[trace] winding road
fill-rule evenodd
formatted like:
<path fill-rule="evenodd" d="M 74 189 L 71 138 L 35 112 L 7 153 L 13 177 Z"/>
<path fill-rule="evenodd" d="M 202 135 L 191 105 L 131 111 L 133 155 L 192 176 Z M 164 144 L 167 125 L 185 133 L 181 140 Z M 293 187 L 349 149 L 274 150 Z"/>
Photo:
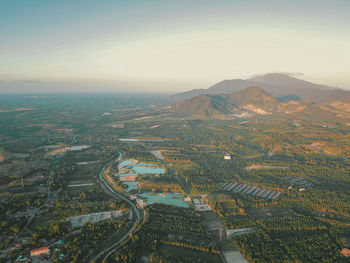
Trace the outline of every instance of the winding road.
<path fill-rule="evenodd" d="M 118 158 L 107 163 L 101 170 L 99 174 L 99 178 L 103 184 L 104 185 L 103 189 L 114 196 L 125 201 L 131 208 L 133 212 L 133 215 L 136 215 L 135 222 L 134 220 L 133 224 L 127 233 L 126 233 L 115 243 L 109 247 L 105 249 L 95 256 L 93 259 L 94 262 L 97 262 L 98 259 L 108 252 L 108 254 L 103 258 L 102 262 L 106 261 L 107 259 L 115 250 L 120 244 L 126 241 L 130 238 L 130 233 L 132 233 L 138 224 L 141 219 L 141 216 L 139 211 L 135 205 L 131 200 L 119 193 L 114 189 L 109 184 L 103 176 L 104 172 L 107 171 L 107 173 L 113 163 L 121 160 L 122 156 L 122 152 L 119 152 L 119 154 Z"/>

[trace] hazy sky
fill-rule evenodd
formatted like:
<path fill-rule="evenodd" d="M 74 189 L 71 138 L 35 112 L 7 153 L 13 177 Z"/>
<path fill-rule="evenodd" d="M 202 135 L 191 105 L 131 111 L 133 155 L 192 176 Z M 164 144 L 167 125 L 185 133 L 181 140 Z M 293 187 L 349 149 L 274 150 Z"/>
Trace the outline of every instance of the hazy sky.
<path fill-rule="evenodd" d="M 24 0 L 0 0 L 0 91 L 81 90 L 148 90 L 177 91 L 195 88 L 206 88 L 222 79 L 245 78 L 258 73 L 275 72 L 299 72 L 304 74 L 304 79 L 340 87 L 350 88 L 350 0 L 233 0 L 229 1 L 197 0 L 146 0 L 142 1 L 124 0 L 76 0 L 72 1 Z"/>

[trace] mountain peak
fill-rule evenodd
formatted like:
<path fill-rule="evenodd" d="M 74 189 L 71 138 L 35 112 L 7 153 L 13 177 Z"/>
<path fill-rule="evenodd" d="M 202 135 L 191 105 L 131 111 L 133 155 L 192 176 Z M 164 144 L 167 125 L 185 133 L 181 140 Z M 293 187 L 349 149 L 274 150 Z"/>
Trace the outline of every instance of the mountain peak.
<path fill-rule="evenodd" d="M 320 102 L 328 97 L 328 91 L 334 90 L 334 88 L 305 81 L 290 75 L 281 73 L 269 73 L 267 74 L 261 75 L 248 79 L 234 79 L 230 80 L 228 79 L 221 81 L 210 87 L 208 89 L 194 90 L 177 94 L 171 97 L 173 100 L 177 101 L 203 94 L 219 94 L 226 93 L 226 94 L 242 90 L 248 87 L 259 86 L 274 97 L 287 97 L 292 98 L 297 97 L 303 100 L 311 102 Z"/>
<path fill-rule="evenodd" d="M 293 92 L 291 91 L 301 92 L 309 90 L 329 90 L 333 88 L 326 86 L 312 83 L 312 82 L 307 81 L 296 78 L 288 74 L 280 73 L 269 73 L 262 75 L 258 76 L 248 79 L 248 81 L 252 81 L 258 83 L 271 86 L 277 86 L 284 89 L 286 93 L 287 92 Z M 286 95 L 290 95 L 291 93 L 289 94 L 283 94 Z"/>
<path fill-rule="evenodd" d="M 252 87 L 248 87 L 245 89 L 240 91 L 242 92 L 254 94 L 254 95 L 263 94 L 269 95 L 265 90 L 258 86 L 250 86 Z"/>
<path fill-rule="evenodd" d="M 280 73 L 274 72 L 270 72 L 272 73 L 260 74 L 262 75 L 257 75 L 249 79 L 261 78 L 270 79 L 298 79 L 294 76 L 299 75 L 303 75 L 302 73 L 298 74 Z"/>

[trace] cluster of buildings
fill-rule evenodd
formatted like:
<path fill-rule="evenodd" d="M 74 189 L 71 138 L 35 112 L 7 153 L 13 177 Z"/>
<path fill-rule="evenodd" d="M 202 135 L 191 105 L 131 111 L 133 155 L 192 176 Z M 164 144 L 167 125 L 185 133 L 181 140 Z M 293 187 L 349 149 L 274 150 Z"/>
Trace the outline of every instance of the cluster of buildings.
<path fill-rule="evenodd" d="M 50 245 L 30 250 L 29 254 L 30 256 L 29 257 L 21 255 L 19 255 L 15 261 L 18 262 L 42 262 L 40 263 L 49 262 L 53 262 L 54 260 L 63 261 L 65 260 L 67 256 L 61 252 L 61 249 L 64 245 L 65 244 L 63 240 L 58 240 L 60 241 L 55 242 Z"/>
<path fill-rule="evenodd" d="M 193 202 L 195 209 L 201 212 L 204 211 L 212 211 L 212 210 L 208 203 L 207 204 L 207 200 L 203 198 L 195 198 L 194 197 Z"/>

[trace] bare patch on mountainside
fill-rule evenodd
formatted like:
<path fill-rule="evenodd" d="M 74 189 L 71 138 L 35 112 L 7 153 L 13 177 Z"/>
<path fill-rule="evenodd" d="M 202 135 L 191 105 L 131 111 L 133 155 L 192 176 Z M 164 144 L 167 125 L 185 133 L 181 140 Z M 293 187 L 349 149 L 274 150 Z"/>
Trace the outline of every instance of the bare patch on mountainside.
<path fill-rule="evenodd" d="M 350 112 L 350 103 L 343 102 L 339 101 L 335 101 L 331 103 L 330 106 L 339 110 Z"/>
<path fill-rule="evenodd" d="M 248 105 L 242 106 L 242 108 L 243 108 L 250 111 L 254 112 L 258 114 L 271 114 L 271 112 L 268 112 L 260 108 L 253 106 L 255 105 L 250 104 Z"/>

